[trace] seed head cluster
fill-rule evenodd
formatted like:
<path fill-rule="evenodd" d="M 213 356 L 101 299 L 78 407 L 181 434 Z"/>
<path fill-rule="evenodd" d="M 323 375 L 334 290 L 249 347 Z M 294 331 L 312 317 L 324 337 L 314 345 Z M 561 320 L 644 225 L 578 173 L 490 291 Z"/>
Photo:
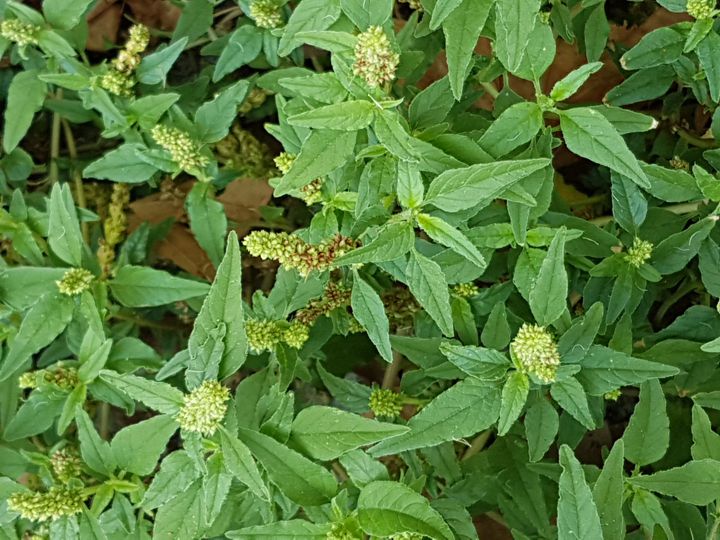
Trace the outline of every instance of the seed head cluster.
<path fill-rule="evenodd" d="M 57 479 L 64 483 L 68 483 L 71 479 L 79 477 L 82 471 L 82 462 L 77 452 L 70 448 L 66 447 L 55 452 L 51 455 L 50 460 L 53 473 Z"/>
<path fill-rule="evenodd" d="M 311 325 L 321 316 L 326 315 L 339 308 L 343 308 L 350 305 L 351 297 L 351 290 L 340 283 L 330 281 L 327 285 L 322 297 L 311 301 L 306 307 L 296 313 L 296 320 L 307 325 Z"/>
<path fill-rule="evenodd" d="M 97 253 L 99 262 L 104 276 L 108 276 L 112 265 L 115 260 L 115 248 L 124 238 L 127 227 L 127 220 L 125 209 L 130 199 L 130 189 L 128 184 L 120 183 L 113 183 L 111 199 L 107 211 L 108 214 L 103 223 L 104 237 L 101 241 Z"/>
<path fill-rule="evenodd" d="M 381 297 L 390 323 L 395 328 L 406 327 L 411 325 L 414 319 L 415 314 L 420 310 L 420 306 L 407 288 L 397 287 L 392 287 L 382 293 Z"/>
<path fill-rule="evenodd" d="M 251 17 L 255 22 L 256 26 L 260 28 L 272 29 L 280 27 L 284 24 L 284 20 L 281 6 L 273 0 L 252 0 L 249 7 L 249 13 Z"/>
<path fill-rule="evenodd" d="M 66 271 L 61 279 L 56 282 L 57 287 L 62 294 L 70 296 L 76 296 L 89 289 L 94 277 L 90 271 L 82 268 L 73 268 Z"/>
<path fill-rule="evenodd" d="M 636 237 L 633 243 L 633 246 L 629 248 L 625 256 L 625 260 L 633 267 L 638 268 L 642 266 L 652 256 L 653 244 L 649 242 Z"/>
<path fill-rule="evenodd" d="M 254 231 L 245 237 L 243 244 L 251 255 L 266 260 L 270 259 L 278 261 L 284 268 L 297 270 L 302 276 L 306 276 L 313 271 L 322 271 L 328 269 L 336 258 L 355 247 L 355 243 L 352 239 L 338 235 L 330 240 L 317 245 L 308 243 L 297 236 L 286 233 L 275 233 L 267 231 Z"/>
<path fill-rule="evenodd" d="M 7 40 L 15 43 L 21 47 L 28 45 L 38 45 L 38 35 L 41 30 L 38 26 L 23 22 L 17 19 L 5 19 L 0 24 L 0 35 Z"/>
<path fill-rule="evenodd" d="M 212 436 L 220 425 L 225 415 L 227 408 L 226 402 L 230 399 L 230 394 L 227 388 L 216 381 L 207 380 L 183 398 L 183 405 L 175 418 L 183 430 L 200 434 L 206 437 Z"/>
<path fill-rule="evenodd" d="M 354 74 L 362 78 L 372 88 L 380 86 L 394 79 L 399 60 L 399 54 L 393 50 L 390 41 L 385 32 L 380 26 L 371 26 L 368 30 L 358 35 L 354 52 L 355 58 L 353 69 Z"/>
<path fill-rule="evenodd" d="M 47 492 L 25 492 L 12 494 L 7 501 L 9 509 L 19 513 L 23 518 L 35 521 L 42 521 L 55 520 L 65 516 L 70 516 L 80 513 L 84 505 L 84 500 L 81 489 L 62 486 L 53 486 Z"/>
<path fill-rule="evenodd" d="M 455 285 L 452 289 L 452 292 L 456 295 L 462 298 L 468 299 L 476 296 L 479 292 L 478 286 L 472 283 L 463 283 Z"/>
<path fill-rule="evenodd" d="M 560 356 L 555 342 L 551 334 L 542 326 L 526 324 L 522 325 L 510 346 L 512 352 L 524 370 L 529 373 L 533 374 L 544 383 L 550 383 L 555 381 L 558 367 L 560 363 Z"/>
<path fill-rule="evenodd" d="M 379 388 L 375 387 L 372 391 L 370 396 L 368 405 L 370 409 L 376 417 L 381 417 L 394 418 L 398 416 L 402 410 L 402 395 L 394 392 L 392 390 Z"/>
<path fill-rule="evenodd" d="M 309 336 L 309 326 L 297 320 L 293 321 L 288 327 L 286 323 L 279 321 L 262 319 L 248 319 L 245 324 L 246 334 L 248 339 L 248 343 L 251 349 L 256 352 L 273 351 L 279 343 L 284 343 L 293 348 L 300 349 L 303 347 Z"/>
<path fill-rule="evenodd" d="M 152 129 L 151 134 L 156 143 L 169 152 L 173 161 L 182 169 L 187 172 L 194 172 L 203 168 L 208 162 L 207 157 L 201 154 L 197 143 L 191 138 L 189 134 L 177 128 L 163 125 L 157 125 Z"/>
<path fill-rule="evenodd" d="M 123 49 L 121 50 L 113 61 L 108 71 L 104 74 L 100 80 L 100 85 L 105 89 L 113 94 L 120 96 L 131 96 L 133 88 L 136 83 L 134 73 L 141 61 L 141 53 L 145 51 L 150 41 L 150 34 L 148 28 L 142 25 L 133 25 L 129 31 L 129 37 Z"/>
<path fill-rule="evenodd" d="M 712 17 L 715 8 L 716 2 L 715 0 L 688 0 L 687 3 L 686 10 L 688 14 L 696 19 L 707 19 Z"/>

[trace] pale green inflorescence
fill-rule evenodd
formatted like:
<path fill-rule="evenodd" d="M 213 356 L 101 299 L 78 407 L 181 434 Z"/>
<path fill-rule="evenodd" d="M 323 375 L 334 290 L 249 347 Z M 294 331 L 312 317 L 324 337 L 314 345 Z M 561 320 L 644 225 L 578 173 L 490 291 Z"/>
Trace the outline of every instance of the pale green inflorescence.
<path fill-rule="evenodd" d="M 252 0 L 249 7 L 250 15 L 255 22 L 256 26 L 261 28 L 272 29 L 280 27 L 284 24 L 284 20 L 281 6 L 273 0 Z"/>
<path fill-rule="evenodd" d="M 638 268 L 642 266 L 652 256 L 653 244 L 649 242 L 636 237 L 633 243 L 633 246 L 629 248 L 625 256 L 625 260 L 633 267 Z"/>
<path fill-rule="evenodd" d="M 203 168 L 208 162 L 207 157 L 201 154 L 197 143 L 191 138 L 189 134 L 177 128 L 161 125 L 157 125 L 152 129 L 151 134 L 155 142 L 170 153 L 173 161 L 182 169 L 186 171 L 194 171 Z"/>
<path fill-rule="evenodd" d="M 355 50 L 355 60 L 353 68 L 354 74 L 364 79 L 369 87 L 377 87 L 393 80 L 399 61 L 399 54 L 393 50 L 390 41 L 385 32 L 380 26 L 371 26 L 368 30 L 358 35 Z"/>
<path fill-rule="evenodd" d="M 175 418 L 183 430 L 200 434 L 206 437 L 212 436 L 216 431 L 225 415 L 227 408 L 226 402 L 230 399 L 230 394 L 227 388 L 216 381 L 207 380 L 188 394 L 183 397 L 183 405 Z"/>
<path fill-rule="evenodd" d="M 513 354 L 520 363 L 523 371 L 533 374 L 544 383 L 550 383 L 555 381 L 558 367 L 560 363 L 560 356 L 555 342 L 551 334 L 543 327 L 526 323 L 521 327 L 510 346 Z"/>
<path fill-rule="evenodd" d="M 248 319 L 245 323 L 245 329 L 249 346 L 254 352 L 272 351 L 282 341 L 284 332 L 280 325 L 277 321 L 270 320 Z"/>
<path fill-rule="evenodd" d="M 27 23 L 25 23 L 17 19 L 6 19 L 0 23 L 0 35 L 6 39 L 19 45 L 19 46 L 34 45 L 38 44 L 38 35 L 41 30 L 40 27 Z"/>
<path fill-rule="evenodd" d="M 715 0 L 688 0 L 686 10 L 688 14 L 696 19 L 707 19 L 712 17 L 716 4 Z"/>
<path fill-rule="evenodd" d="M 460 297 L 468 299 L 476 296 L 479 292 L 479 287 L 472 283 L 462 283 L 456 285 L 452 288 L 452 292 L 456 295 Z"/>
<path fill-rule="evenodd" d="M 283 152 L 274 158 L 274 163 L 277 168 L 283 175 L 288 173 L 294 162 L 296 158 L 294 154 L 287 152 Z"/>
<path fill-rule="evenodd" d="M 282 339 L 287 345 L 295 349 L 301 349 L 309 338 L 309 327 L 306 325 L 298 321 L 293 321 L 287 329 L 283 332 Z"/>
<path fill-rule="evenodd" d="M 90 286 L 94 278 L 93 274 L 87 270 L 82 268 L 73 268 L 66 271 L 61 280 L 56 281 L 56 284 L 60 292 L 65 295 L 72 296 L 78 295 L 89 289 Z"/>
<path fill-rule="evenodd" d="M 50 458 L 51 466 L 55 477 L 64 483 L 68 483 L 71 479 L 79 477 L 82 471 L 82 462 L 77 452 L 69 448 L 63 448 L 52 454 Z"/>
<path fill-rule="evenodd" d="M 392 390 L 379 388 L 373 388 L 369 400 L 368 406 L 375 416 L 382 417 L 394 418 L 398 416 L 402 410 L 402 395 L 394 392 Z"/>
<path fill-rule="evenodd" d="M 35 521 L 55 520 L 65 516 L 71 516 L 81 512 L 84 505 L 84 500 L 81 489 L 61 486 L 54 486 L 45 492 L 25 492 L 12 494 L 7 501 L 9 509 L 19 513 L 23 518 Z"/>
<path fill-rule="evenodd" d="M 351 529 L 344 523 L 333 523 L 330 530 L 326 534 L 326 540 L 363 540 L 364 536 L 362 532 Z"/>

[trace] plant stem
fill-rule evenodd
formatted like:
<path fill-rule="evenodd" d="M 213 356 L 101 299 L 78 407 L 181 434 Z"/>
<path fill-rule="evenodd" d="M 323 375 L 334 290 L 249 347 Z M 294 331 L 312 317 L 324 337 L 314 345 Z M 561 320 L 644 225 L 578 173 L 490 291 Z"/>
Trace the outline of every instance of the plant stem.
<path fill-rule="evenodd" d="M 56 112 L 52 117 L 51 137 L 50 144 L 50 150 L 49 171 L 48 178 L 51 185 L 57 182 L 59 177 L 59 172 L 57 160 L 60 153 L 60 136 L 61 118 L 60 114 Z M 60 97 L 61 93 L 58 93 L 58 97 Z"/>
<path fill-rule="evenodd" d="M 691 202 L 672 205 L 664 206 L 659 208 L 666 210 L 678 215 L 683 214 L 692 213 L 698 210 L 703 201 L 697 201 L 695 202 Z M 589 222 L 598 226 L 602 226 L 614 220 L 613 216 L 600 216 L 600 217 L 589 220 Z"/>
<path fill-rule="evenodd" d="M 393 362 L 387 366 L 383 377 L 382 386 L 383 389 L 389 389 L 393 387 L 397 378 L 402 365 L 403 360 L 403 356 L 397 352 L 393 352 Z"/>
<path fill-rule="evenodd" d="M 460 461 L 465 461 L 482 450 L 485 446 L 492 432 L 490 428 L 478 434 L 473 441 L 470 446 L 465 452 Z"/>
<path fill-rule="evenodd" d="M 717 540 L 718 538 L 718 534 L 720 531 L 720 514 L 716 514 L 714 522 L 712 528 L 707 538 L 707 540 Z"/>
<path fill-rule="evenodd" d="M 81 172 L 77 169 L 76 164 L 73 164 L 72 171 L 72 175 L 74 184 L 77 203 L 80 208 L 86 209 L 87 207 Z M 64 133 L 69 156 L 73 161 L 77 160 L 78 155 L 75 140 L 68 122 L 64 119 L 61 120 Z M 89 228 L 87 223 L 83 221 L 81 226 L 83 237 L 87 244 L 89 241 Z"/>
<path fill-rule="evenodd" d="M 489 95 L 494 99 L 495 99 L 499 96 L 499 92 L 492 83 L 485 82 L 481 82 L 480 85 L 485 91 L 488 95 Z"/>
<path fill-rule="evenodd" d="M 718 142 L 713 139 L 705 139 L 691 133 L 683 128 L 675 126 L 672 130 L 675 132 L 684 140 L 693 145 L 700 148 L 704 148 L 709 149 L 718 148 Z"/>

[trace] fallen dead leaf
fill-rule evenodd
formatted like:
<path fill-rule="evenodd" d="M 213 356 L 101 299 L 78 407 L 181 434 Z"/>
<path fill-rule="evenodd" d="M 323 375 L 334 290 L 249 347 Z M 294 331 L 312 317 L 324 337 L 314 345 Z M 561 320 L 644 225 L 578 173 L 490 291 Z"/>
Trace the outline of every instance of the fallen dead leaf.
<path fill-rule="evenodd" d="M 96 6 L 88 13 L 87 18 L 89 29 L 88 38 L 86 48 L 91 51 L 101 52 L 108 49 L 108 44 L 116 44 L 122 16 L 122 6 L 114 0 L 100 0 Z"/>

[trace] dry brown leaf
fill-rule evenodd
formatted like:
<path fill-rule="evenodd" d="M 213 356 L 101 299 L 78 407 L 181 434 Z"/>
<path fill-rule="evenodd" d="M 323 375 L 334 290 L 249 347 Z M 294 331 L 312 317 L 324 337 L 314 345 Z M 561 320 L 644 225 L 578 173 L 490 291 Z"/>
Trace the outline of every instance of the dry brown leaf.
<path fill-rule="evenodd" d="M 91 51 L 103 51 L 107 50 L 109 44 L 116 43 L 122 16 L 122 6 L 114 0 L 100 0 L 96 6 L 88 13 L 87 18 L 89 29 L 88 38 L 86 48 Z"/>
<path fill-rule="evenodd" d="M 167 0 L 124 0 L 131 10 L 133 19 L 140 23 L 152 28 L 156 28 L 165 31 L 172 31 L 175 27 L 182 11 L 180 8 L 172 4 Z"/>

